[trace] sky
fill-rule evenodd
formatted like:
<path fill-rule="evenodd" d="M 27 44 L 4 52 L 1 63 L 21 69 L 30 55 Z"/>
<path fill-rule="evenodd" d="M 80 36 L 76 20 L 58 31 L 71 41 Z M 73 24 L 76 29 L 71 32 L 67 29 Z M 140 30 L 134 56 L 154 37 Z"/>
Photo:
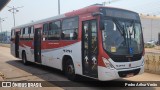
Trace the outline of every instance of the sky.
<path fill-rule="evenodd" d="M 5 18 L 5 21 L 2 22 L 2 27 L 3 31 L 10 31 L 13 26 L 14 26 L 13 22 L 13 14 L 7 10 L 11 9 L 8 7 L 14 7 L 12 6 L 19 7 L 23 7 L 18 9 L 20 11 L 15 14 L 16 22 L 16 26 L 24 24 L 29 23 L 32 21 L 35 21 L 58 15 L 58 0 L 11 0 L 8 4 L 0 13 L 0 18 Z M 151 14 L 159 15 L 160 13 L 160 11 L 158 11 L 160 7 L 160 0 L 113 0 L 114 1 L 109 4 L 106 5 L 108 6 L 117 7 L 126 9 L 138 12 L 138 13 Z M 79 9 L 93 4 L 105 2 L 112 1 L 112 0 L 60 0 L 61 2 L 61 14 L 71 11 Z"/>

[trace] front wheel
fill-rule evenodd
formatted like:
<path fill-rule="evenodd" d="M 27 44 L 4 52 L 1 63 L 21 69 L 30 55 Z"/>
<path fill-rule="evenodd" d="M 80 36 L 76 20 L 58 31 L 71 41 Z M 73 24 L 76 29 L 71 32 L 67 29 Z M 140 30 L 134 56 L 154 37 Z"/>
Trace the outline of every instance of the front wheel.
<path fill-rule="evenodd" d="M 65 64 L 65 74 L 69 80 L 75 81 L 77 76 L 75 73 L 75 69 L 73 63 L 71 59 L 68 59 Z"/>

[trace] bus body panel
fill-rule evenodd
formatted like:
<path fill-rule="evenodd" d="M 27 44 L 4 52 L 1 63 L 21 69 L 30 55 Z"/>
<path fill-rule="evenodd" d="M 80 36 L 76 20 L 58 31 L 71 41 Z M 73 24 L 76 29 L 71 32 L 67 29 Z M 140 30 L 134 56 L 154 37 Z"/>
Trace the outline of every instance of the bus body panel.
<path fill-rule="evenodd" d="M 42 63 L 40 64 L 55 68 L 62 70 L 62 62 L 63 56 L 67 55 L 70 56 L 71 56 L 72 60 L 73 60 L 75 68 L 75 73 L 78 74 L 82 75 L 82 70 L 81 55 L 81 43 L 80 41 L 75 43 L 65 46 L 67 45 L 59 45 L 62 47 L 50 49 L 43 49 L 41 50 L 42 54 L 41 57 L 42 55 Z M 28 45 L 28 46 L 23 43 L 21 47 L 20 45 L 19 51 L 20 51 L 19 53 L 20 57 L 18 58 L 22 59 L 22 51 L 25 51 L 26 53 L 27 60 L 31 62 L 35 62 L 34 59 L 34 49 L 31 49 L 30 45 Z M 56 43 L 49 43 L 52 44 L 58 44 Z"/>
<path fill-rule="evenodd" d="M 27 61 L 34 62 L 34 51 L 35 50 L 31 49 L 31 47 L 24 44 L 22 45 L 24 46 L 20 46 L 19 52 L 20 50 L 19 55 L 22 60 L 22 51 L 25 51 L 27 59 Z"/>
<path fill-rule="evenodd" d="M 141 59 L 137 61 L 125 62 L 126 63 L 120 62 L 114 62 L 111 58 L 107 60 L 116 68 L 114 69 L 120 70 L 121 69 L 125 69 L 137 67 L 141 66 L 144 62 L 144 58 L 142 57 Z"/>
<path fill-rule="evenodd" d="M 11 46 L 10 48 L 11 54 L 11 55 L 15 56 L 15 43 L 14 42 L 10 42 Z"/>
<path fill-rule="evenodd" d="M 81 45 L 81 42 L 76 42 L 76 43 L 66 46 L 52 49 L 44 50 L 42 50 L 42 64 L 52 67 L 62 70 L 62 60 L 65 55 L 67 55 L 71 57 L 73 61 L 75 68 L 75 72 L 76 74 L 80 74 L 80 75 L 82 74 L 82 70 L 81 57 L 81 47 L 80 49 Z"/>

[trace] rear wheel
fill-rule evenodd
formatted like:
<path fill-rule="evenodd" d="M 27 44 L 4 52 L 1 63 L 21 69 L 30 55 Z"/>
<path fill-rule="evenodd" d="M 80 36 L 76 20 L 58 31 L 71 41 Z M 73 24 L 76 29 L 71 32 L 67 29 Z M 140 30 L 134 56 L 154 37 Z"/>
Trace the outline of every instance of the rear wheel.
<path fill-rule="evenodd" d="M 65 64 L 65 74 L 69 80 L 75 81 L 77 76 L 75 73 L 75 69 L 73 63 L 71 59 L 68 59 Z"/>
<path fill-rule="evenodd" d="M 28 63 L 26 56 L 26 53 L 24 51 L 22 54 L 22 61 L 24 65 L 27 65 Z"/>

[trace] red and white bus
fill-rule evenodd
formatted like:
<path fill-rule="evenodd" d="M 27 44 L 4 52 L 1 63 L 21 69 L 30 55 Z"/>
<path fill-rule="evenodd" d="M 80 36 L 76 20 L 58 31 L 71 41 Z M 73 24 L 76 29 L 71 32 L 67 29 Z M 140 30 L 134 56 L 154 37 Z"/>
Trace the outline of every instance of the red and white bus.
<path fill-rule="evenodd" d="M 38 21 L 19 26 L 12 28 L 11 35 L 11 54 L 16 57 L 22 59 L 23 63 L 26 64 L 29 62 L 33 62 L 55 68 L 59 69 L 65 72 L 65 73 L 69 79 L 74 80 L 76 75 L 80 75 L 96 79 L 103 81 L 134 76 L 140 74 L 144 73 L 144 49 L 143 36 L 141 24 L 139 14 L 131 11 L 116 8 L 106 7 L 99 5 L 93 5 L 84 8 L 53 17 Z"/>

